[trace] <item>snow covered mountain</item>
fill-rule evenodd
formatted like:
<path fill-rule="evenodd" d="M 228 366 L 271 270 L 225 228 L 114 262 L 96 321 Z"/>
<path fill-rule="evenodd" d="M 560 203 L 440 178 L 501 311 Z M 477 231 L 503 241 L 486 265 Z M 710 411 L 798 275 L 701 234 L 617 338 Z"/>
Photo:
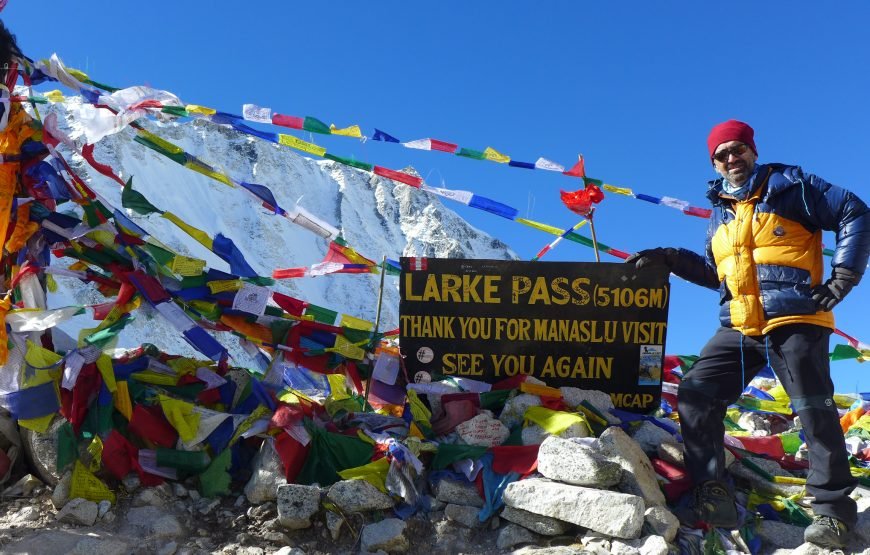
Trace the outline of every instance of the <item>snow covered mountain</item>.
<path fill-rule="evenodd" d="M 237 180 L 265 185 L 271 189 L 279 205 L 289 210 L 297 205 L 340 230 L 344 239 L 361 254 L 379 262 L 384 254 L 393 259 L 403 256 L 506 259 L 517 259 L 506 244 L 472 227 L 436 197 L 405 185 L 333 162 L 306 158 L 283 146 L 270 143 L 203 119 L 181 122 L 147 122 L 146 128 Z M 113 168 L 126 179 L 132 175 L 134 188 L 160 209 L 169 210 L 189 224 L 213 236 L 220 232 L 233 240 L 259 275 L 270 276 L 274 269 L 307 266 L 323 261 L 329 242 L 267 210 L 249 194 L 196 173 L 133 141 L 134 133 L 129 128 L 98 141 L 94 153 L 96 160 Z M 273 289 L 318 305 L 374 322 L 379 278 L 376 274 L 335 274 L 324 276 L 280 280 Z M 136 320 L 125 329 L 118 347 L 131 347 L 147 341 L 170 353 L 195 356 L 195 352 L 162 317 L 145 308 L 135 311 Z M 158 214 L 143 216 L 127 211 L 132 220 L 166 245 L 182 254 L 206 260 L 210 267 L 229 272 L 228 265 Z M 49 307 L 104 302 L 101 293 L 73 278 L 57 277 L 58 290 L 49 297 Z M 63 152 L 80 176 L 114 207 L 121 209 L 121 190 L 117 183 L 95 172 L 80 156 Z M 60 128 L 80 144 L 85 140 L 79 118 L 82 99 L 72 98 L 42 110 L 42 115 L 56 111 Z M 387 275 L 380 330 L 396 328 L 398 321 L 398 279 Z M 84 314 L 62 327 L 75 338 L 79 330 L 96 324 Z M 242 355 L 236 338 L 221 333 L 216 337 L 237 357 Z M 69 265 L 72 260 L 53 260 L 52 264 Z"/>

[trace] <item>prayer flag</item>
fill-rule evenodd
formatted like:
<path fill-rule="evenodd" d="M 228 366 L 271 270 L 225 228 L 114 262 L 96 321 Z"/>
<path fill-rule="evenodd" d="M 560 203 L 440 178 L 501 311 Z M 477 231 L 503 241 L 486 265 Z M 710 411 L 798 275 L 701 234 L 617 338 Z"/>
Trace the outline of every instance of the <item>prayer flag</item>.
<path fill-rule="evenodd" d="M 510 162 L 510 157 L 500 153 L 491 147 L 487 147 L 484 151 L 483 155 L 485 159 L 495 162 L 500 163 L 506 163 Z"/>
<path fill-rule="evenodd" d="M 353 125 L 345 128 L 339 129 L 332 123 L 329 128 L 332 135 L 336 135 L 352 137 L 357 138 L 362 138 L 362 133 L 360 127 L 357 125 Z"/>
<path fill-rule="evenodd" d="M 243 117 L 245 120 L 268 124 L 273 124 L 272 118 L 271 109 L 266 107 L 262 107 L 252 104 L 243 104 Z"/>
<path fill-rule="evenodd" d="M 400 143 L 399 139 L 392 136 L 387 133 L 375 128 L 375 132 L 372 138 L 374 140 L 387 142 Z"/>

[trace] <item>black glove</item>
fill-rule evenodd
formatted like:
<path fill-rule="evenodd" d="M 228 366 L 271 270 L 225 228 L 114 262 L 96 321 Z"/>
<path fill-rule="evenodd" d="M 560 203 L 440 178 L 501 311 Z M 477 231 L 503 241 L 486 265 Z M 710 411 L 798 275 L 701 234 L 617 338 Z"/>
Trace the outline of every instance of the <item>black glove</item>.
<path fill-rule="evenodd" d="M 628 263 L 634 264 L 637 269 L 657 267 L 665 267 L 672 270 L 676 262 L 678 254 L 677 249 L 671 248 L 660 248 L 649 249 L 640 251 L 634 254 L 624 261 Z"/>
<path fill-rule="evenodd" d="M 812 298 L 816 303 L 819 310 L 830 311 L 843 299 L 860 280 L 861 276 L 858 274 L 842 267 L 833 268 L 832 277 L 823 284 L 814 288 L 812 292 Z"/>

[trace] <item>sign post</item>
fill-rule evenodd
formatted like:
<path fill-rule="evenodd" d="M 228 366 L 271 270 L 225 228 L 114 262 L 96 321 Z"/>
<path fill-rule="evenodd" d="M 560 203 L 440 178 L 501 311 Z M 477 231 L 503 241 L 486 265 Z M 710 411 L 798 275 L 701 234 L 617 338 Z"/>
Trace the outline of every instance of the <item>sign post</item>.
<path fill-rule="evenodd" d="M 400 284 L 400 347 L 410 376 L 419 381 L 446 376 L 459 376 L 492 383 L 522 374 L 539 378 L 552 387 L 569 386 L 608 392 L 616 407 L 643 413 L 659 407 L 666 336 L 669 293 L 668 273 L 663 270 L 639 270 L 627 264 L 401 258 L 402 272 Z"/>

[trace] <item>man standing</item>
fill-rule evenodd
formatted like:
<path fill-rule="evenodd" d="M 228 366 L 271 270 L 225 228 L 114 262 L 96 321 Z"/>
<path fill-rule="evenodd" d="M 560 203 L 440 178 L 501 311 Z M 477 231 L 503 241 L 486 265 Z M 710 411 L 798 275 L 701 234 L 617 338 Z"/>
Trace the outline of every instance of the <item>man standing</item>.
<path fill-rule="evenodd" d="M 802 424 L 808 446 L 810 467 L 806 488 L 813 497 L 814 520 L 805 532 L 805 540 L 826 547 L 844 547 L 857 518 L 855 502 L 848 496 L 857 482 L 850 473 L 844 439 L 838 419 L 828 359 L 829 337 L 835 323 L 831 310 L 861 280 L 870 254 L 870 209 L 855 195 L 795 166 L 774 163 L 758 164 L 753 128 L 742 122 L 730 120 L 713 127 L 707 140 L 711 162 L 721 178 L 711 182 L 708 195 L 714 207 L 706 239 L 706 258 L 684 249 L 659 248 L 642 251 L 626 260 L 639 268 L 663 265 L 685 280 L 720 291 L 720 327 L 707 344 L 679 387 L 679 414 L 688 470 L 695 484 L 693 509 L 697 519 L 709 525 L 735 528 L 738 520 L 733 494 L 724 482 L 723 420 L 727 406 L 735 402 L 749 381 L 765 366 L 771 366 L 788 394 Z M 824 230 L 837 232 L 830 278 L 824 279 L 821 236 Z"/>

